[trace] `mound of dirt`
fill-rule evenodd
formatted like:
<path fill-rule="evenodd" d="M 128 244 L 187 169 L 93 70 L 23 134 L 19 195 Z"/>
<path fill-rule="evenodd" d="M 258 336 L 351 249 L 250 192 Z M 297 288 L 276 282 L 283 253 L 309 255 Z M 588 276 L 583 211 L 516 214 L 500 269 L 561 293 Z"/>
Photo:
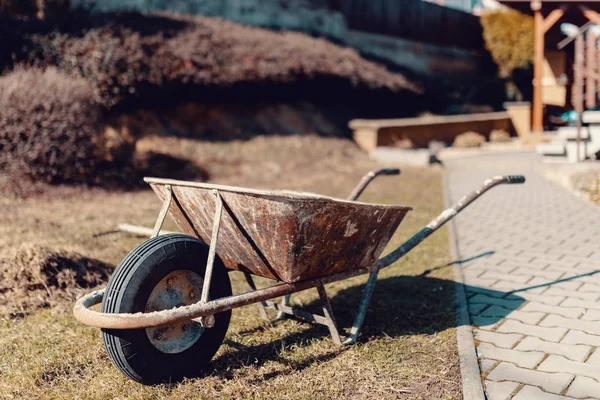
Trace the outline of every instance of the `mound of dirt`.
<path fill-rule="evenodd" d="M 64 300 L 72 301 L 82 293 L 82 289 L 92 288 L 106 282 L 114 267 L 101 261 L 89 258 L 75 252 L 53 249 L 45 246 L 35 245 L 23 245 L 13 258 L 0 259 L 0 315 L 11 316 L 21 316 L 37 308 L 48 307 L 57 301 Z"/>
<path fill-rule="evenodd" d="M 96 101 L 110 108 L 127 101 L 133 101 L 135 108 L 142 102 L 160 103 L 181 101 L 182 95 L 211 100 L 216 93 L 206 89 L 212 88 L 225 89 L 237 85 L 255 84 L 249 94 L 254 98 L 263 96 L 264 84 L 277 84 L 279 93 L 290 91 L 280 84 L 330 81 L 343 82 L 345 87 L 397 93 L 402 92 L 419 93 L 420 89 L 401 75 L 389 72 L 385 67 L 363 59 L 355 50 L 339 46 L 322 39 L 316 39 L 300 33 L 278 32 L 244 26 L 216 18 L 197 16 L 184 16 L 167 13 L 88 13 L 80 11 L 67 13 L 59 19 L 25 20 L 0 16 L 0 35 L 6 39 L 0 44 L 0 68 L 18 63 L 53 65 L 66 72 L 85 78 L 93 88 Z"/>

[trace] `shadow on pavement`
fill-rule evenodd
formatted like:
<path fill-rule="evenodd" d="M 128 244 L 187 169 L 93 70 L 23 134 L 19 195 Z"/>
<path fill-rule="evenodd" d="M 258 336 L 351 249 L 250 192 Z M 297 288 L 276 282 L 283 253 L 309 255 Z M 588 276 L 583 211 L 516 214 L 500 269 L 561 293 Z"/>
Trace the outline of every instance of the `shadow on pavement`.
<path fill-rule="evenodd" d="M 517 293 L 524 291 L 551 285 L 599 273 L 600 270 L 547 283 L 511 291 L 501 291 L 462 284 L 449 280 L 426 276 L 429 272 L 494 254 L 493 250 L 473 257 L 433 268 L 418 276 L 397 276 L 378 279 L 358 342 L 368 342 L 370 338 L 383 336 L 394 337 L 423 334 L 434 334 L 457 326 L 456 315 L 455 291 L 458 285 L 462 285 L 469 298 L 473 326 L 488 326 L 498 323 L 527 301 Z M 232 377 L 235 369 L 246 368 L 250 359 L 254 367 L 260 366 L 269 361 L 278 361 L 287 367 L 266 374 L 257 379 L 261 380 L 274 378 L 280 375 L 289 373 L 290 366 L 297 372 L 318 363 L 333 359 L 348 347 L 333 347 L 324 353 L 299 360 L 283 357 L 281 350 L 293 344 L 301 345 L 310 340 L 329 336 L 329 331 L 325 326 L 305 324 L 306 329 L 267 343 L 248 345 L 229 339 L 224 342 L 235 349 L 219 356 L 211 363 L 214 369 L 211 373 L 227 378 Z M 331 298 L 331 303 L 339 329 L 347 332 L 353 321 L 361 298 L 364 285 L 358 285 L 341 290 Z M 322 314 L 321 303 L 317 300 L 301 308 Z M 257 334 L 261 331 L 270 329 L 269 326 L 260 325 L 254 328 L 238 333 L 242 335 Z"/>

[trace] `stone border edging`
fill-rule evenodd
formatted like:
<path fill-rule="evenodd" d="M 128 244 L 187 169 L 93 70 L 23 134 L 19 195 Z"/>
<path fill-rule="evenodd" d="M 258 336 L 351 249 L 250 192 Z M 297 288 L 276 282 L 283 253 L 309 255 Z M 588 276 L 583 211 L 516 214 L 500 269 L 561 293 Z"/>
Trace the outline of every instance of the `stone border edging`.
<path fill-rule="evenodd" d="M 459 264 L 454 264 L 453 269 L 455 277 L 455 297 L 457 316 L 457 342 L 459 357 L 463 399 L 472 400 L 485 400 L 485 396 L 477 357 L 475 349 L 473 334 L 468 311 L 467 299 L 464 287 L 464 277 Z M 456 228 L 453 219 L 448 225 L 449 242 L 450 252 L 454 262 L 460 259 L 460 254 L 457 243 Z M 443 179 L 444 201 L 445 208 L 451 207 L 451 203 L 448 179 L 448 172 L 444 171 Z"/>

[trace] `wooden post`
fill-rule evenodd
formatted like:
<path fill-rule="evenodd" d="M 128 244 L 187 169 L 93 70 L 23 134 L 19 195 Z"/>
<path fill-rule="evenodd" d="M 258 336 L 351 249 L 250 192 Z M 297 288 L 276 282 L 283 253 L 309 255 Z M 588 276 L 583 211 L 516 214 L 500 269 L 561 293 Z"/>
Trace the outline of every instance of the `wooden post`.
<path fill-rule="evenodd" d="M 590 30 L 588 29 L 586 39 L 586 61 L 585 59 L 586 67 L 586 107 L 589 109 L 596 107 L 596 81 L 595 77 L 596 51 L 596 35 Z"/>
<path fill-rule="evenodd" d="M 583 105 L 584 66 L 584 55 L 585 47 L 583 33 L 580 33 L 575 40 L 575 62 L 574 69 L 575 91 L 575 110 L 577 114 L 577 141 L 576 139 L 577 146 L 576 157 L 578 163 L 580 160 L 580 152 L 582 119 Z"/>
<path fill-rule="evenodd" d="M 594 55 L 595 61 L 594 70 L 594 74 L 596 74 L 600 73 L 600 49 L 598 48 L 599 42 L 600 37 L 595 37 L 594 42 Z M 596 79 L 596 103 L 600 97 L 600 79 Z"/>
<path fill-rule="evenodd" d="M 542 69 L 544 58 L 544 19 L 541 12 L 541 0 L 535 0 L 531 2 L 531 7 L 534 12 L 534 21 L 535 25 L 534 34 L 534 70 L 533 89 L 532 132 L 535 133 L 541 134 L 543 130 L 543 116 L 542 93 Z"/>

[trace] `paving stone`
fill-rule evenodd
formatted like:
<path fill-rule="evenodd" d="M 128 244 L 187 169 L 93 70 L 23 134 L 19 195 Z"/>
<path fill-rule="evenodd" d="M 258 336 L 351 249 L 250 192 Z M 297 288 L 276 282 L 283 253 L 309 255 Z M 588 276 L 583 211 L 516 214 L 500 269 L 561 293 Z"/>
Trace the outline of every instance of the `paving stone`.
<path fill-rule="evenodd" d="M 493 317 L 479 316 L 471 316 L 472 325 L 484 330 L 491 330 L 495 329 L 502 320 L 502 318 Z"/>
<path fill-rule="evenodd" d="M 557 263 L 553 263 L 543 269 L 549 271 L 557 271 L 566 273 L 571 274 L 575 271 L 577 272 L 576 276 L 594 271 L 596 269 L 589 267 L 581 267 L 576 263 L 569 263 L 562 265 Z"/>
<path fill-rule="evenodd" d="M 537 258 L 530 261 L 525 266 L 534 267 L 539 271 L 551 264 L 551 261 L 550 261 L 546 259 L 537 259 Z"/>
<path fill-rule="evenodd" d="M 506 381 L 507 382 L 498 382 L 485 380 L 485 388 L 486 396 L 488 400 L 503 400 L 510 399 L 512 394 L 520 385 L 519 383 Z"/>
<path fill-rule="evenodd" d="M 519 382 L 540 387 L 547 391 L 555 393 L 559 393 L 566 388 L 573 378 L 573 374 L 563 373 L 551 373 L 521 368 L 513 364 L 506 362 L 500 362 L 487 376 L 487 380 L 498 381 L 508 381 Z"/>
<path fill-rule="evenodd" d="M 532 278 L 532 275 L 518 275 L 501 273 L 493 270 L 485 273 L 481 276 L 482 278 L 499 280 L 511 282 L 515 283 L 524 284 Z"/>
<path fill-rule="evenodd" d="M 473 332 L 476 339 L 482 342 L 491 343 L 498 347 L 507 348 L 511 348 L 520 340 L 525 336 L 518 334 L 508 334 L 495 332 L 491 332 L 477 329 L 474 329 Z"/>
<path fill-rule="evenodd" d="M 492 288 L 492 289 L 500 291 L 508 292 L 519 291 L 521 294 L 521 290 L 529 288 L 527 284 L 524 284 L 506 281 L 498 281 L 490 287 Z"/>
<path fill-rule="evenodd" d="M 519 307 L 524 303 L 524 299 L 507 299 L 495 297 L 488 295 L 481 294 L 477 294 L 477 295 L 470 299 L 468 303 L 476 304 L 480 304 L 499 305 L 509 309 L 515 309 Z"/>
<path fill-rule="evenodd" d="M 524 324 L 518 321 L 512 320 L 506 320 L 497 330 L 497 332 L 504 333 L 513 333 L 522 334 L 528 336 L 534 336 L 548 341 L 557 342 L 564 336 L 568 329 L 557 327 L 543 327 Z"/>
<path fill-rule="evenodd" d="M 565 273 L 554 271 L 537 270 L 530 268 L 519 268 L 512 274 L 520 274 L 532 276 L 534 278 L 528 282 L 528 285 L 538 284 L 536 285 L 546 284 L 560 280 L 560 277 Z"/>
<path fill-rule="evenodd" d="M 493 368 L 496 364 L 499 361 L 495 360 L 483 359 L 479 359 L 480 370 L 482 374 L 487 372 Z"/>
<path fill-rule="evenodd" d="M 584 345 L 573 345 L 562 343 L 556 343 L 542 340 L 536 337 L 528 336 L 519 343 L 515 348 L 515 350 L 526 351 L 539 351 L 550 354 L 561 355 L 573 361 L 584 362 L 592 347 Z"/>
<path fill-rule="evenodd" d="M 511 399 L 516 400 L 556 400 L 569 399 L 568 397 L 557 394 L 545 392 L 541 388 L 534 386 L 526 385 L 517 392 L 517 394 Z"/>
<path fill-rule="evenodd" d="M 478 200 L 454 220 L 460 253 L 474 256 L 493 250 L 493 255 L 472 260 L 462 266 L 471 269 L 465 274 L 471 315 L 474 320 L 488 325 L 473 330 L 482 362 L 481 370 L 487 374 L 485 384 L 488 398 L 543 399 L 558 399 L 573 395 L 600 397 L 597 381 L 585 376 L 595 373 L 600 362 L 600 337 L 600 214 L 566 191 L 542 178 L 537 171 L 538 157 L 531 154 L 496 154 L 449 160 L 446 166 L 449 196 L 457 200 L 487 177 L 502 173 L 527 173 L 527 184 L 498 187 Z M 529 360 L 531 354 L 545 356 L 530 368 L 554 368 L 565 372 L 550 372 L 519 367 L 508 360 L 529 366 L 536 360 Z M 495 366 L 491 362 L 492 356 L 502 360 Z M 573 381 L 575 372 L 583 374 Z"/>
<path fill-rule="evenodd" d="M 570 262 L 581 263 L 589 260 L 589 258 L 585 257 L 579 257 L 571 255 L 566 255 L 559 259 L 562 261 L 566 262 Z"/>
<path fill-rule="evenodd" d="M 581 315 L 580 319 L 584 321 L 600 321 L 600 310 L 588 310 L 582 315 Z"/>
<path fill-rule="evenodd" d="M 540 326 L 553 327 L 563 327 L 569 329 L 574 329 L 583 331 L 589 334 L 596 334 L 600 335 L 600 325 L 596 322 L 579 320 L 566 318 L 562 316 L 558 315 L 549 315 L 539 323 Z"/>
<path fill-rule="evenodd" d="M 521 322 L 526 323 L 532 325 L 537 325 L 538 323 L 546 314 L 542 312 L 528 312 L 517 310 L 510 310 L 500 306 L 493 305 L 480 314 L 481 316 L 492 317 L 507 318 L 517 320 Z"/>
<path fill-rule="evenodd" d="M 600 366 L 579 362 L 572 361 L 562 356 L 556 355 L 551 355 L 543 361 L 537 368 L 538 371 L 574 373 L 578 376 L 585 376 L 596 379 L 600 379 Z"/>
<path fill-rule="evenodd" d="M 494 279 L 474 278 L 465 277 L 465 281 L 468 285 L 481 287 L 484 288 L 490 288 L 498 281 Z"/>
<path fill-rule="evenodd" d="M 600 351 L 597 349 L 595 349 L 595 350 L 586 361 L 587 364 L 598 366 L 600 367 Z"/>
<path fill-rule="evenodd" d="M 479 357 L 510 362 L 522 368 L 534 368 L 542 359 L 546 354 L 542 352 L 530 351 L 521 351 L 501 348 L 488 343 L 481 343 L 476 349 Z"/>
<path fill-rule="evenodd" d="M 581 331 L 575 330 L 570 330 L 567 334 L 561 341 L 561 343 L 572 344 L 581 344 L 593 346 L 600 346 L 600 336 L 596 335 L 591 335 Z"/>
<path fill-rule="evenodd" d="M 584 313 L 585 309 L 581 308 L 572 307 L 554 306 L 536 302 L 532 301 L 528 301 L 524 306 L 520 308 L 520 310 L 530 312 L 535 312 L 537 311 L 546 313 L 562 315 L 562 316 L 574 319 L 580 317 Z"/>
<path fill-rule="evenodd" d="M 600 285 L 593 283 L 584 283 L 578 290 L 578 291 L 585 292 L 600 293 Z M 586 278 L 581 278 L 584 279 Z"/>
<path fill-rule="evenodd" d="M 557 296 L 563 296 L 569 298 L 576 298 L 584 300 L 596 301 L 600 297 L 600 293 L 596 292 L 597 293 L 591 292 L 581 292 L 574 290 L 568 290 L 562 289 L 558 287 L 549 287 L 544 293 L 544 295 Z"/>
<path fill-rule="evenodd" d="M 486 304 L 469 304 L 468 308 L 470 316 L 471 315 L 476 315 L 480 313 L 481 311 L 487 307 L 490 307 Z"/>
<path fill-rule="evenodd" d="M 583 300 L 575 298 L 567 298 L 563 303 L 562 301 L 561 306 L 568 307 L 578 307 L 591 309 L 600 310 L 600 302 L 593 301 L 587 300 Z"/>
<path fill-rule="evenodd" d="M 582 278 L 578 278 L 567 280 L 568 278 L 561 279 L 555 280 L 551 280 L 546 278 L 542 278 L 536 277 L 534 282 L 539 285 L 546 285 L 547 289 L 554 288 L 559 288 L 565 290 L 569 290 L 578 291 L 583 284 Z"/>
<path fill-rule="evenodd" d="M 530 292 L 526 291 L 520 292 L 522 291 L 518 291 L 513 294 L 522 298 L 529 301 L 534 301 L 549 305 L 558 305 L 562 303 L 565 299 L 565 297 L 553 296 L 547 296 L 543 294 L 537 294 Z"/>
<path fill-rule="evenodd" d="M 569 387 L 566 394 L 573 397 L 580 398 L 597 398 L 600 394 L 600 383 L 594 379 L 582 376 L 577 376 Z"/>

